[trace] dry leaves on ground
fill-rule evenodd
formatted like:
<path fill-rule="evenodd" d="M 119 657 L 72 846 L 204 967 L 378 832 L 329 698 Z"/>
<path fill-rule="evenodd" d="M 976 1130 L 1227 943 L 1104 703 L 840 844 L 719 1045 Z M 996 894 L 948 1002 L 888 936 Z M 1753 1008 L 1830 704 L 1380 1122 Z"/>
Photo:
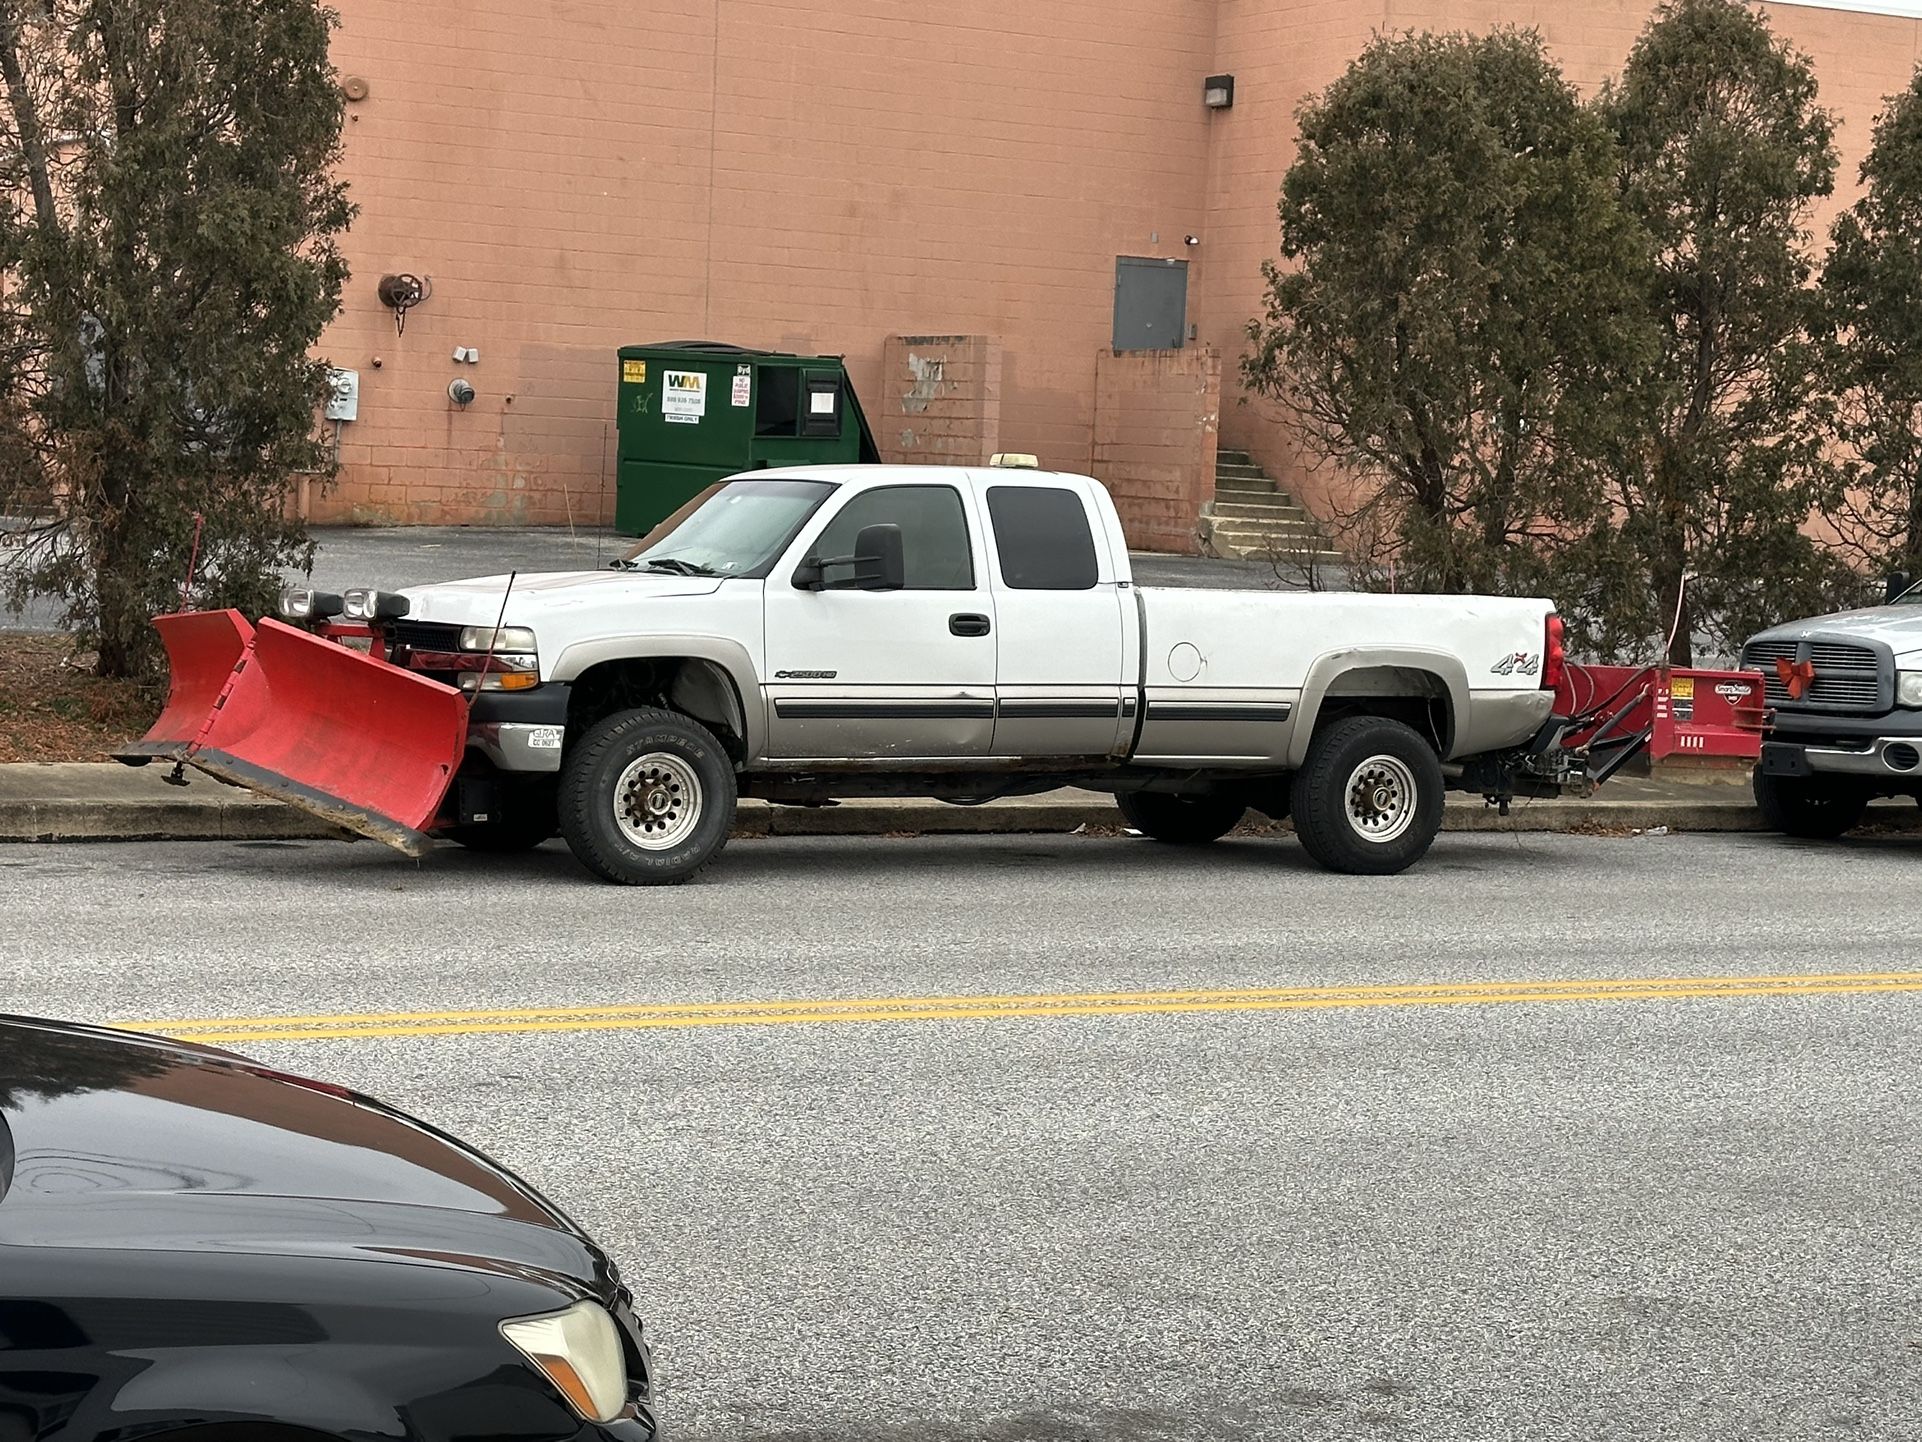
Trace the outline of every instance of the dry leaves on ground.
<path fill-rule="evenodd" d="M 92 674 L 93 655 L 76 650 L 71 637 L 52 634 L 0 633 L 0 762 L 101 761 L 108 746 L 140 737 L 157 715 L 164 695 L 159 688 L 126 681 L 103 680 Z"/>

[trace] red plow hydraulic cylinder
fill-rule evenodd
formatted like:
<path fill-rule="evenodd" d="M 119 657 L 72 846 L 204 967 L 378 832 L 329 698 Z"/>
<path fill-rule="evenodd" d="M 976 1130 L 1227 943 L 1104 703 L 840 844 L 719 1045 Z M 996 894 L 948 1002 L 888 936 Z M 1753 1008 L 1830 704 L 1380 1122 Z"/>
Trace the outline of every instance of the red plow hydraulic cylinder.
<path fill-rule="evenodd" d="M 466 698 L 447 686 L 269 618 L 253 629 L 237 611 L 169 615 L 156 618 L 173 669 L 168 703 L 146 738 L 113 754 L 135 765 L 158 758 L 182 762 L 224 780 L 266 794 L 350 830 L 418 856 L 428 844 L 425 836 L 464 753 L 467 723 Z"/>

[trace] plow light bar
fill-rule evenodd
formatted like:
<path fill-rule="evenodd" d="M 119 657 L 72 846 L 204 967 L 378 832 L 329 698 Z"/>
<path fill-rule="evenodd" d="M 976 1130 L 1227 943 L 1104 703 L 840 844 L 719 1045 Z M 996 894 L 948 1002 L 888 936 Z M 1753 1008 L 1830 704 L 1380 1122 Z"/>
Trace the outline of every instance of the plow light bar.
<path fill-rule="evenodd" d="M 343 598 L 338 594 L 305 587 L 286 587 L 282 593 L 279 606 L 280 615 L 285 619 L 318 621 L 330 619 L 341 614 L 344 606 Z"/>
<path fill-rule="evenodd" d="M 407 598 L 401 595 L 368 588 L 357 588 L 346 591 L 343 596 L 345 617 L 352 620 L 366 621 L 399 619 L 407 615 L 410 607 Z"/>

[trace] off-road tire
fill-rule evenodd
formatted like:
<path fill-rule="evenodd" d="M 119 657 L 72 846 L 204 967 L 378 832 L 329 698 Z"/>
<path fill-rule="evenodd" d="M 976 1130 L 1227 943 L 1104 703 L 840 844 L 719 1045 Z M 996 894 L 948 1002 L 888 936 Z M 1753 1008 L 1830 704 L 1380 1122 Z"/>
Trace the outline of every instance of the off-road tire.
<path fill-rule="evenodd" d="M 1313 860 L 1330 871 L 1359 875 L 1394 875 L 1425 856 L 1441 826 L 1445 793 L 1440 761 L 1432 745 L 1406 724 L 1378 717 L 1360 716 L 1337 720 L 1313 736 L 1305 762 L 1294 781 L 1292 808 L 1297 836 Z"/>
<path fill-rule="evenodd" d="M 1866 789 L 1852 783 L 1813 777 L 1780 777 L 1765 774 L 1758 768 L 1753 777 L 1754 799 L 1769 828 L 1794 838 L 1826 840 L 1837 839 L 1859 823 L 1870 800 Z"/>
<path fill-rule="evenodd" d="M 1135 792 L 1117 794 L 1114 801 L 1130 827 L 1157 841 L 1177 845 L 1197 845 L 1213 842 L 1235 828 L 1247 810 L 1241 799 L 1216 795 L 1185 796 L 1171 793 Z"/>
<path fill-rule="evenodd" d="M 592 726 L 566 754 L 559 779 L 560 831 L 577 860 L 603 879 L 622 885 L 664 885 L 685 882 L 714 860 L 725 844 L 734 820 L 738 792 L 733 764 L 712 732 L 688 717 L 658 708 L 636 708 L 615 713 Z M 635 839 L 641 827 L 653 824 L 658 803 L 661 841 L 644 846 Z M 691 815 L 672 811 L 677 790 Z"/>

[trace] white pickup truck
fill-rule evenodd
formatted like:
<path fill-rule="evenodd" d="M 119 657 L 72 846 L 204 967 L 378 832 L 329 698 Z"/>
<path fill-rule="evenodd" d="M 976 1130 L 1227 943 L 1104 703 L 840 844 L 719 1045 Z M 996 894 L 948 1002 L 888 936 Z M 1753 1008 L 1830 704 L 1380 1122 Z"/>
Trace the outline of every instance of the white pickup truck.
<path fill-rule="evenodd" d="M 472 847 L 528 848 L 559 832 L 585 866 L 615 883 L 680 882 L 722 850 L 739 795 L 810 807 L 849 797 L 917 795 L 966 804 L 1075 786 L 1110 791 L 1130 825 L 1160 841 L 1195 844 L 1223 836 L 1249 811 L 1293 819 L 1302 844 L 1324 866 L 1349 873 L 1397 873 L 1424 855 L 1439 827 L 1446 788 L 1496 799 L 1557 793 L 1569 767 L 1549 717 L 1562 660 L 1561 625 L 1549 600 L 1141 588 L 1133 585 L 1122 527 L 1106 490 L 1091 478 L 1028 469 L 867 466 L 758 471 L 723 482 L 608 570 L 430 584 L 392 595 L 348 593 L 347 615 L 373 618 L 389 661 L 474 692 L 466 753 L 437 828 Z M 314 619 L 314 596 L 299 594 L 288 612 Z"/>

